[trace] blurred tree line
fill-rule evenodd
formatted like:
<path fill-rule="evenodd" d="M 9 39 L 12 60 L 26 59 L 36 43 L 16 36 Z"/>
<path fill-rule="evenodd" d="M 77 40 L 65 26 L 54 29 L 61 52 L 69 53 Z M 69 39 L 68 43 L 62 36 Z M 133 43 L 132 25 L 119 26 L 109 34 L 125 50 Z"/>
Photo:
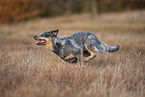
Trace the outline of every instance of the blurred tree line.
<path fill-rule="evenodd" d="M 98 14 L 106 12 L 118 12 L 126 10 L 135 10 L 144 9 L 145 7 L 145 0 L 0 0 L 0 23 L 10 23 L 19 21 L 24 20 L 30 19 L 36 17 L 46 17 L 62 15 L 68 15 L 76 13 L 87 13 L 87 12 L 91 13 L 91 14 L 93 18 L 96 14 Z"/>

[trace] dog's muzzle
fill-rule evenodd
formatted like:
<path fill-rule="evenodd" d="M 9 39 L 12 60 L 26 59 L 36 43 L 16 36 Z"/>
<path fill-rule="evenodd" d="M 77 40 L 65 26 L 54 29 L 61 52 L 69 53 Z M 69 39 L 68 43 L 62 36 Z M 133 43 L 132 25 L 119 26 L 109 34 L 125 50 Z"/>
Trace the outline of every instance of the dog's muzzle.
<path fill-rule="evenodd" d="M 39 38 L 36 34 L 34 37 L 35 42 L 37 45 L 41 45 L 47 41 L 44 39 L 39 39 Z"/>
<path fill-rule="evenodd" d="M 36 41 L 36 37 L 39 37 L 35 35 L 34 38 Z"/>

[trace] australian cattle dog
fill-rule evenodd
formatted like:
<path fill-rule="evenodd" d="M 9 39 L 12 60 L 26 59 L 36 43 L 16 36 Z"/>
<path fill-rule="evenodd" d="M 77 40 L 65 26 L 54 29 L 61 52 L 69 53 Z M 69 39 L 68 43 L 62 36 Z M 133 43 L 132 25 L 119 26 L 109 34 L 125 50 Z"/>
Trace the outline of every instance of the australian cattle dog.
<path fill-rule="evenodd" d="M 59 31 L 60 30 L 53 30 L 49 31 L 46 31 L 39 34 L 41 35 L 35 35 L 34 38 L 36 42 L 37 45 L 43 45 L 49 48 L 50 49 L 57 55 L 62 59 L 70 63 L 76 63 L 78 60 L 80 64 L 80 67 L 83 62 L 87 62 L 95 57 L 99 53 L 102 48 L 103 52 L 108 53 L 115 52 L 119 50 L 120 48 L 120 46 L 118 45 L 114 47 L 109 46 L 106 44 L 98 40 L 98 39 L 93 33 L 87 32 L 79 32 L 72 35 L 68 37 L 60 38 L 57 35 Z"/>

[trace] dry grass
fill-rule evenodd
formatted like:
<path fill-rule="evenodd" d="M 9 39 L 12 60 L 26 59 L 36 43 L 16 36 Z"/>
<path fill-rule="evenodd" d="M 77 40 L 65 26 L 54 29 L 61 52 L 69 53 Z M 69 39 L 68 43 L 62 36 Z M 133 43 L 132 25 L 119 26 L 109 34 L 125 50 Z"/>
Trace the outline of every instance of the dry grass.
<path fill-rule="evenodd" d="M 57 17 L 46 19 L 38 19 L 16 24 L 10 25 L 1 25 L 0 30 L 0 97 L 145 97 L 145 82 L 145 69 L 145 27 L 145 17 L 141 16 L 145 13 L 143 10 L 140 14 L 140 12 L 116 14 L 103 15 L 99 16 L 94 20 L 90 20 L 89 15 L 76 15 L 69 17 Z M 121 46 L 121 50 L 118 52 L 106 55 L 101 52 L 97 57 L 89 62 L 89 67 L 81 69 L 78 64 L 69 64 L 63 61 L 46 48 L 40 46 L 36 46 L 33 40 L 33 35 L 38 34 L 45 30 L 54 29 L 59 27 L 60 31 L 59 36 L 62 37 L 67 36 L 79 31 L 90 31 L 96 34 L 99 39 L 109 45 L 115 45 L 119 44 Z M 129 16 L 131 19 L 127 20 Z"/>

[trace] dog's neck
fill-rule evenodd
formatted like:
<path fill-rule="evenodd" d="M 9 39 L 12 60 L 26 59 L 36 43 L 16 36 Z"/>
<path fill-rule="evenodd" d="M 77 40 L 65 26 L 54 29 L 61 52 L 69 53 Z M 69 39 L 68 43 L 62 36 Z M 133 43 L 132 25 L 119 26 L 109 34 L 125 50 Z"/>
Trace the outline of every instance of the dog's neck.
<path fill-rule="evenodd" d="M 56 44 L 61 44 L 62 42 L 62 41 L 57 35 L 55 38 L 54 36 L 51 40 L 54 47 Z"/>
<path fill-rule="evenodd" d="M 51 39 L 53 48 L 54 49 L 54 53 L 55 51 L 56 53 L 59 52 L 59 51 L 62 47 L 62 42 L 61 37 L 60 39 L 57 35 L 56 37 L 54 37 Z"/>

